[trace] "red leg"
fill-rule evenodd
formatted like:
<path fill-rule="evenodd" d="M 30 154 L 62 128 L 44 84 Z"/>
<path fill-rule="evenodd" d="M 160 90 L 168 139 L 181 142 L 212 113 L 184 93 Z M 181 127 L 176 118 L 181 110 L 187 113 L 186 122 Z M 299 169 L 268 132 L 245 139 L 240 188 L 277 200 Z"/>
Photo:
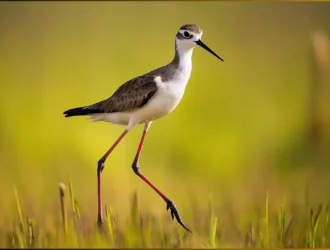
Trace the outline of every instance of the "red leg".
<path fill-rule="evenodd" d="M 101 225 L 103 220 L 102 215 L 102 206 L 101 179 L 101 174 L 104 168 L 104 164 L 106 160 L 110 154 L 124 137 L 127 133 L 129 131 L 125 129 L 125 130 L 119 137 L 111 147 L 105 154 L 98 162 L 97 173 L 97 183 L 98 201 L 98 224 Z"/>
<path fill-rule="evenodd" d="M 170 209 L 171 211 L 172 220 L 175 217 L 179 224 L 183 226 L 187 231 L 191 232 L 184 224 L 181 219 L 174 203 L 166 196 L 150 181 L 149 181 L 147 177 L 143 175 L 140 169 L 139 162 L 138 164 L 140 154 L 144 143 L 145 138 L 147 134 L 148 128 L 150 124 L 146 124 L 146 125 L 141 138 L 137 152 L 134 160 L 132 166 L 134 173 L 138 176 L 151 187 L 154 191 L 158 193 L 158 195 L 162 197 L 167 204 L 167 210 Z"/>

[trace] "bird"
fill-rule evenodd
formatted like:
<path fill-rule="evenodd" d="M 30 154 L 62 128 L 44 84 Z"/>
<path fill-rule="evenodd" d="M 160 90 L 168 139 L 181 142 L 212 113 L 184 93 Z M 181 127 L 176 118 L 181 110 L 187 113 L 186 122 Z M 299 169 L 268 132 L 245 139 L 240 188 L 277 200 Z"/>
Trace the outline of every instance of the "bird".
<path fill-rule="evenodd" d="M 175 203 L 171 200 L 161 191 L 142 173 L 139 162 L 140 154 L 148 131 L 152 122 L 171 113 L 177 106 L 183 97 L 186 87 L 191 75 L 192 67 L 192 59 L 193 49 L 198 46 L 206 50 L 220 60 L 225 61 L 220 57 L 204 43 L 202 41 L 203 30 L 197 24 L 185 24 L 178 29 L 175 38 L 175 51 L 173 60 L 163 66 L 125 82 L 108 98 L 90 105 L 70 109 L 64 112 L 65 117 L 84 116 L 88 116 L 91 121 L 101 121 L 124 126 L 125 128 L 118 138 L 103 156 L 97 161 L 97 197 L 98 201 L 97 206 L 97 221 L 98 225 L 103 225 L 102 206 L 101 179 L 101 174 L 105 166 L 105 162 L 108 157 L 129 131 L 139 124 L 144 124 L 144 128 L 135 157 L 131 166 L 135 174 L 151 187 L 165 202 L 167 211 L 169 210 L 173 221 L 174 217 L 182 227 L 189 232 L 192 232 L 183 222 L 176 207 Z"/>

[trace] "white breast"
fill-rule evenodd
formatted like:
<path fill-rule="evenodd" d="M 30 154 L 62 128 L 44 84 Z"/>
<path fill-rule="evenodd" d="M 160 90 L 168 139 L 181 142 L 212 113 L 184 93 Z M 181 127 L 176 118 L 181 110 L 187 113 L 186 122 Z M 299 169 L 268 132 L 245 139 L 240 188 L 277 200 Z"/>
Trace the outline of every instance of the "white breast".
<path fill-rule="evenodd" d="M 178 105 L 184 94 L 186 85 L 189 79 L 189 78 L 185 76 L 181 76 L 164 83 L 161 81 L 160 77 L 158 77 L 154 80 L 157 82 L 158 90 L 156 96 L 150 102 L 150 106 L 156 106 L 158 107 L 161 114 L 165 115 L 171 112 Z"/>

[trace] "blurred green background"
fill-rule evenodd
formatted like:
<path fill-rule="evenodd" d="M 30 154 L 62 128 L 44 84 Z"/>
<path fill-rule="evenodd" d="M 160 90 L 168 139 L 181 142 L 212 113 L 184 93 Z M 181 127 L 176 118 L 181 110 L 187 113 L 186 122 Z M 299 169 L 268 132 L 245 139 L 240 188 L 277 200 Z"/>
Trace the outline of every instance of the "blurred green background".
<path fill-rule="evenodd" d="M 278 190 L 279 197 L 307 186 L 318 196 L 327 193 L 314 191 L 329 186 L 326 178 L 329 170 L 330 136 L 330 92 L 327 38 L 330 34 L 330 3 L 234 2 L 0 2 L 0 144 L 0 180 L 1 184 L 0 213 L 8 214 L 1 224 L 16 216 L 8 213 L 14 206 L 13 186 L 18 188 L 25 211 L 34 214 L 50 208 L 59 182 L 66 182 L 70 175 L 78 198 L 84 209 L 93 211 L 89 216 L 95 220 L 96 213 L 96 163 L 125 128 L 107 123 L 93 123 L 82 117 L 66 119 L 61 113 L 70 108 L 90 104 L 108 97 L 125 81 L 169 62 L 174 55 L 174 37 L 179 27 L 187 23 L 196 23 L 204 30 L 203 41 L 224 59 L 224 64 L 198 47 L 194 50 L 192 75 L 183 100 L 174 112 L 152 124 L 140 160 L 142 171 L 175 201 L 183 216 L 189 221 L 189 204 L 186 197 L 196 196 L 204 202 L 211 193 L 220 204 L 226 192 L 233 199 L 247 205 L 248 200 L 268 190 Z M 103 176 L 104 201 L 113 205 L 117 211 L 126 211 L 130 193 L 135 189 L 139 190 L 142 208 L 154 213 L 165 214 L 165 205 L 152 190 L 134 175 L 131 166 L 143 128 L 141 124 L 130 132 L 109 158 Z"/>

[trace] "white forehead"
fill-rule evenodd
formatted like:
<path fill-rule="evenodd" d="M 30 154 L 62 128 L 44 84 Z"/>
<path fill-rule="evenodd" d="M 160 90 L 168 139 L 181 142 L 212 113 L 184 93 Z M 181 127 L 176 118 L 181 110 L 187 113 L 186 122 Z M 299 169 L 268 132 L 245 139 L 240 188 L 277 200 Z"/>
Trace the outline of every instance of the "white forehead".
<path fill-rule="evenodd" d="M 188 34 L 194 35 L 192 36 L 196 39 L 200 39 L 202 37 L 203 33 L 204 32 L 199 32 L 197 33 L 189 30 L 181 29 L 179 31 L 180 34 L 184 35 L 184 31 L 185 33 L 186 31 L 190 33 Z"/>

